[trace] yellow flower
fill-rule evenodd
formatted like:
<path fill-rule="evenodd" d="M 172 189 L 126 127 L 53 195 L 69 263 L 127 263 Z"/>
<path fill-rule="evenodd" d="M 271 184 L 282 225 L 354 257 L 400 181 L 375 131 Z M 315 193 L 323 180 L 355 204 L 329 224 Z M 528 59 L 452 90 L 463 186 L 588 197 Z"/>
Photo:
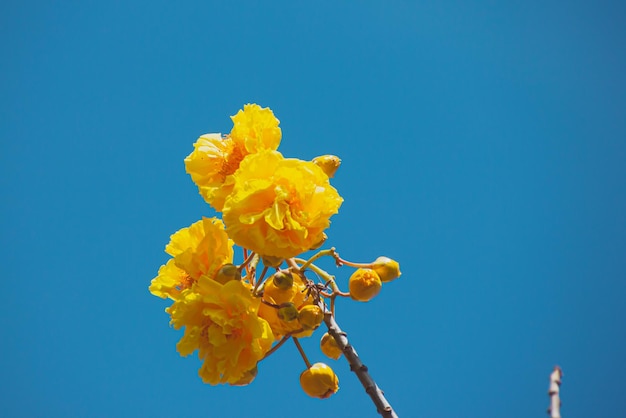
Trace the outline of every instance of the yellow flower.
<path fill-rule="evenodd" d="M 207 134 L 200 136 L 194 145 L 194 151 L 185 158 L 185 167 L 187 172 L 198 187 L 200 193 L 206 201 L 218 211 L 221 211 L 225 198 L 232 188 L 232 175 L 237 169 L 244 156 L 244 149 L 229 137 L 222 138 L 220 134 Z"/>
<path fill-rule="evenodd" d="M 218 211 L 222 210 L 225 198 L 232 190 L 234 180 L 232 176 L 238 168 L 240 163 L 246 155 L 265 149 L 277 149 L 281 139 L 281 131 L 278 127 L 279 122 L 269 108 L 262 108 L 255 104 L 248 104 L 232 118 L 234 126 L 230 134 L 224 137 L 219 134 L 206 134 L 201 136 L 194 145 L 194 151 L 185 158 L 185 166 L 204 199 Z"/>
<path fill-rule="evenodd" d="M 150 292 L 156 296 L 164 298 L 168 297 L 175 300 L 182 290 L 189 288 L 203 275 L 213 279 L 222 265 L 233 262 L 233 242 L 227 236 L 222 222 L 216 218 L 204 218 L 190 226 L 180 230 L 171 236 L 170 241 L 166 247 L 166 252 L 174 257 L 160 268 L 157 276 L 153 279 L 149 288 Z"/>
<path fill-rule="evenodd" d="M 230 135 L 236 142 L 243 144 L 248 153 L 254 153 L 266 149 L 276 150 L 280 143 L 282 135 L 281 129 L 278 126 L 280 122 L 269 108 L 262 108 L 256 104 L 248 104 L 235 115 L 231 117 L 234 125 Z"/>
<path fill-rule="evenodd" d="M 315 363 L 301 374 L 300 379 L 301 386 L 308 396 L 324 399 L 329 397 L 333 394 L 337 392 L 339 388 L 338 383 L 338 378 L 330 367 L 323 363 Z"/>
<path fill-rule="evenodd" d="M 205 276 L 201 276 L 191 289 L 183 291 L 180 298 L 166 311 L 171 314 L 171 323 L 175 329 L 185 328 L 183 336 L 177 345 L 177 349 L 181 355 L 186 356 L 198 350 L 199 356 L 203 361 L 199 374 L 203 381 L 212 385 L 228 383 L 234 385 L 240 385 L 251 382 L 250 373 L 271 347 L 274 337 L 268 323 L 257 315 L 260 299 L 252 296 L 249 286 L 241 281 L 230 281 L 223 285 Z"/>
<path fill-rule="evenodd" d="M 169 298 L 176 300 L 182 290 L 191 287 L 193 280 L 186 272 L 175 265 L 174 259 L 170 259 L 166 264 L 161 266 L 156 277 L 152 281 L 149 290 L 153 295 L 163 298 Z"/>
<path fill-rule="evenodd" d="M 166 252 L 174 257 L 176 265 L 187 272 L 196 281 L 202 274 L 213 278 L 215 274 L 224 264 L 231 263 L 233 259 L 233 243 L 225 232 L 223 222 L 217 218 L 205 218 L 196 222 L 189 227 L 181 229 L 171 236 L 170 242 L 166 247 Z"/>
<path fill-rule="evenodd" d="M 265 256 L 289 258 L 308 250 L 323 240 L 323 232 L 330 224 L 329 218 L 337 212 L 343 200 L 338 193 L 329 183 L 328 176 L 316 164 L 296 159 L 286 159 L 277 151 L 262 151 L 244 158 L 234 176 L 235 182 L 232 192 L 226 199 L 223 210 L 223 219 L 228 233 L 235 243 Z"/>

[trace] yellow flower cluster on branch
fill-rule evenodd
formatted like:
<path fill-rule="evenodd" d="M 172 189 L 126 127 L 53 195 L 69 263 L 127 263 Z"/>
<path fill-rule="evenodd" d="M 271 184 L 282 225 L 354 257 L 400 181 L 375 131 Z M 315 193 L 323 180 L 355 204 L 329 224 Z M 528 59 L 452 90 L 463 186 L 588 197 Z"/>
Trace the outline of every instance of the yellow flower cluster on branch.
<path fill-rule="evenodd" d="M 202 362 L 198 375 L 208 384 L 248 385 L 257 375 L 260 362 L 292 338 L 308 367 L 299 378 L 304 391 L 312 397 L 326 398 L 338 390 L 338 379 L 330 367 L 322 362 L 311 365 L 297 339 L 311 336 L 329 314 L 333 317 L 336 297 L 346 297 L 365 302 L 377 295 L 384 284 L 400 276 L 399 263 L 384 256 L 371 263 L 352 263 L 340 258 L 334 249 L 320 251 L 307 261 L 298 257 L 310 250 L 319 248 L 326 240 L 331 217 L 338 212 L 343 200 L 330 181 L 342 161 L 336 156 L 324 155 L 309 161 L 285 157 L 277 151 L 282 135 L 278 120 L 270 109 L 249 103 L 232 118 L 233 127 L 228 135 L 206 134 L 199 137 L 192 152 L 185 159 L 185 167 L 205 201 L 222 217 L 204 218 L 173 234 L 164 251 L 172 257 L 158 270 L 148 289 L 156 296 L 171 299 L 172 303 L 166 310 L 175 329 L 184 331 L 176 349 L 184 357 L 196 352 Z M 321 256 L 333 256 L 337 266 L 348 265 L 358 269 L 349 279 L 349 293 L 342 292 L 334 277 L 318 267 L 314 262 Z M 321 351 L 332 359 L 340 358 L 342 352 L 333 337 L 326 333 L 321 342 Z M 238 264 L 234 259 L 234 244 L 242 247 L 243 258 Z"/>

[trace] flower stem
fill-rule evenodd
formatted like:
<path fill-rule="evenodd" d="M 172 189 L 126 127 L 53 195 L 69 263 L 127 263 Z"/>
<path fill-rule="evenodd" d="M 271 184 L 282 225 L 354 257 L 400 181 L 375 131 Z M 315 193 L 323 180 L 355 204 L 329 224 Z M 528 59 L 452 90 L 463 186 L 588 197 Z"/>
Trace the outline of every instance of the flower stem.
<path fill-rule="evenodd" d="M 333 256 L 333 258 L 335 253 L 335 249 L 334 247 L 327 250 L 322 250 L 317 253 L 313 256 L 301 266 L 301 270 L 305 270 L 308 266 L 321 257 L 326 256 Z"/>
<path fill-rule="evenodd" d="M 244 257 L 245 257 L 244 261 L 238 268 L 240 272 L 245 268 L 246 270 L 247 273 L 248 271 L 247 267 L 250 262 L 251 262 L 255 255 L 255 254 L 256 253 L 252 252 L 248 255 L 246 255 L 246 250 L 244 247 Z"/>
<path fill-rule="evenodd" d="M 256 295 L 259 287 L 260 283 L 264 280 L 266 272 L 267 272 L 268 268 L 269 267 L 265 266 L 264 267 L 261 274 L 259 278 L 256 282 L 254 287 L 253 294 Z"/>
<path fill-rule="evenodd" d="M 342 292 L 338 287 L 335 280 L 335 276 L 331 275 L 314 264 L 310 263 L 306 267 L 315 273 L 325 281 L 330 287 L 333 291 L 333 294 L 346 297 L 351 295 L 348 293 Z M 305 263 L 305 261 L 299 258 L 295 258 L 291 261 L 295 260 L 296 263 Z M 305 270 L 303 267 L 299 267 L 299 271 L 303 272 Z M 294 265 L 297 267 L 297 264 Z"/>
<path fill-rule="evenodd" d="M 396 414 L 391 406 L 384 396 L 382 390 L 378 387 L 373 379 L 370 375 L 367 368 L 361 361 L 355 350 L 349 342 L 347 338 L 347 334 L 340 329 L 334 317 L 330 311 L 326 311 L 324 317 L 324 321 L 328 329 L 329 334 L 334 338 L 350 365 L 350 369 L 355 373 L 363 386 L 375 405 L 379 414 L 386 418 L 397 418 Z"/>
<path fill-rule="evenodd" d="M 305 363 L 308 370 L 312 366 L 305 353 L 300 343 L 296 337 L 294 337 L 292 338 Z"/>
<path fill-rule="evenodd" d="M 273 347 L 268 351 L 260 361 L 264 360 L 280 348 L 291 336 L 290 334 L 283 336 L 283 338 Z"/>
<path fill-rule="evenodd" d="M 351 262 L 347 260 L 341 258 L 338 253 L 335 250 L 332 254 L 332 255 L 335 260 L 335 261 L 338 266 L 345 265 L 356 268 L 371 268 L 375 264 L 373 263 L 361 263 Z"/>

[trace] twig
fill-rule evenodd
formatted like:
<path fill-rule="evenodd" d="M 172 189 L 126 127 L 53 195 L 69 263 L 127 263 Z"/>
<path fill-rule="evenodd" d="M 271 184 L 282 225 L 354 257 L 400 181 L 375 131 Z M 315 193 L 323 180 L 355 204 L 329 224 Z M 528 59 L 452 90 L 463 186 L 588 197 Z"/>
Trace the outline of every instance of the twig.
<path fill-rule="evenodd" d="M 370 375 L 366 366 L 362 363 L 355 350 L 349 342 L 347 338 L 347 334 L 341 330 L 330 311 L 326 311 L 324 315 L 324 321 L 328 329 L 329 334 L 334 338 L 350 365 L 350 369 L 355 373 L 368 394 L 377 408 L 378 413 L 387 418 L 397 418 L 396 414 L 391 406 L 384 396 L 382 390 L 378 387 L 373 379 Z"/>
<path fill-rule="evenodd" d="M 291 336 L 291 334 L 287 334 L 289 335 L 282 336 L 284 337 L 273 347 L 268 351 L 260 361 L 261 361 L 268 357 L 280 348 Z"/>
<path fill-rule="evenodd" d="M 295 344 L 305 363 L 307 368 L 310 369 L 312 366 L 305 353 L 300 343 L 296 337 L 293 337 L 292 339 Z"/>
<path fill-rule="evenodd" d="M 562 375 L 563 375 L 562 370 L 559 366 L 555 366 L 553 371 L 550 376 L 550 384 L 548 393 L 550 397 L 550 406 L 547 411 L 551 418 L 561 418 L 560 409 L 561 403 L 559 394 Z"/>

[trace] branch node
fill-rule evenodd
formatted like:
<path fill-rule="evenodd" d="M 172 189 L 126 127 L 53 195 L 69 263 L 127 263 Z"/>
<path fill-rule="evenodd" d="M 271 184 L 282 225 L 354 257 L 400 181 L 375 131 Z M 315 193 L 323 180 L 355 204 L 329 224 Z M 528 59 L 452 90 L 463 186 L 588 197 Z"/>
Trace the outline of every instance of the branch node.
<path fill-rule="evenodd" d="M 389 402 L 385 398 L 383 393 L 369 374 L 368 369 L 362 362 L 353 346 L 349 342 L 347 338 L 347 334 L 341 330 L 334 317 L 330 312 L 326 312 L 324 316 L 324 321 L 328 329 L 330 335 L 336 340 L 337 344 L 341 349 L 350 366 L 350 370 L 356 374 L 359 380 L 376 407 L 378 413 L 384 417 L 393 418 L 398 418 Z"/>

